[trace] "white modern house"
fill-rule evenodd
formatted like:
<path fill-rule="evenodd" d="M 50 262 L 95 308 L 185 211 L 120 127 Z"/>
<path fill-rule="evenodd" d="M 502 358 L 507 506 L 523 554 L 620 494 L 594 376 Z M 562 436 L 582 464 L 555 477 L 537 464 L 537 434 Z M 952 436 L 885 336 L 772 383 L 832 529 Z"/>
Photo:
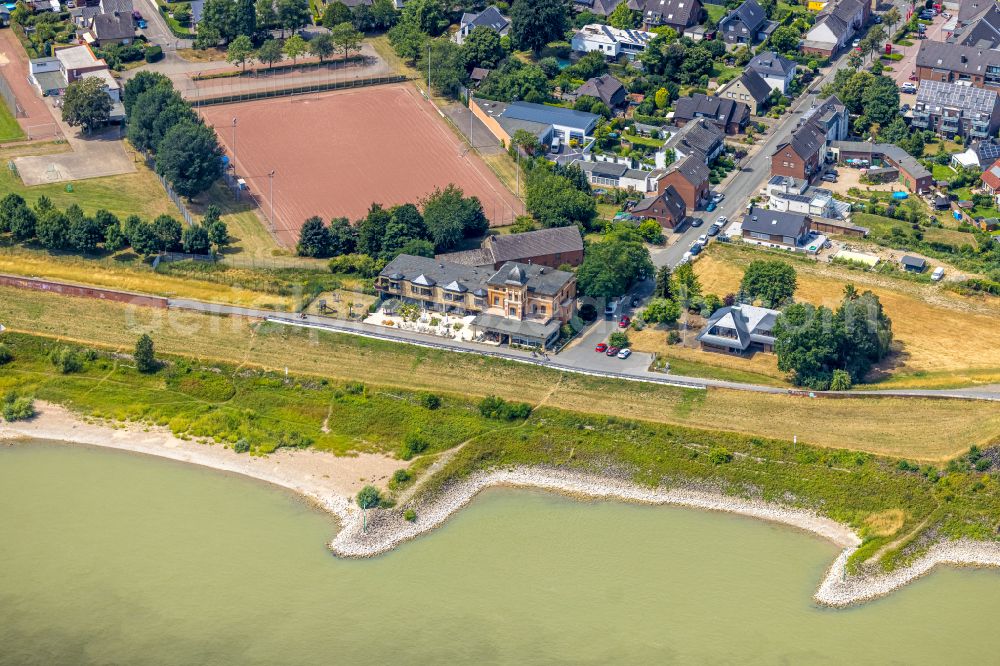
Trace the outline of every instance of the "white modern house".
<path fill-rule="evenodd" d="M 478 13 L 464 13 L 461 19 L 459 29 L 453 36 L 453 41 L 460 45 L 464 43 L 466 37 L 477 27 L 485 27 L 495 32 L 502 37 L 509 33 L 511 24 L 510 19 L 502 15 L 499 9 L 495 6 L 491 6 Z"/>
<path fill-rule="evenodd" d="M 618 29 L 604 24 L 590 24 L 585 26 L 572 37 L 571 45 L 574 51 L 584 53 L 596 51 L 600 52 L 610 59 L 615 59 L 624 54 L 629 60 L 633 60 L 646 49 L 650 41 L 656 37 L 654 33 L 633 29 Z"/>

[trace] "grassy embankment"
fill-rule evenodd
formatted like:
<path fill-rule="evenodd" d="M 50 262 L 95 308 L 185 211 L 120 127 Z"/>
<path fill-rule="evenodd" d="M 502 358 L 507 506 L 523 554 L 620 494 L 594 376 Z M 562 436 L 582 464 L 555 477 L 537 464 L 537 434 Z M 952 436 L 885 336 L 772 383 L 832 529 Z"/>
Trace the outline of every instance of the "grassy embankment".
<path fill-rule="evenodd" d="M 797 300 L 834 308 L 840 303 L 845 285 L 852 282 L 859 290 L 869 289 L 877 294 L 893 323 L 895 352 L 872 374 L 876 382 L 869 388 L 943 388 L 1000 382 L 1000 347 L 985 345 L 970 351 L 969 341 L 994 328 L 1000 315 L 1000 299 L 985 296 L 965 297 L 944 289 L 940 284 L 926 284 L 898 277 L 795 258 L 736 245 L 713 244 L 694 265 L 704 292 L 720 295 L 737 291 L 745 267 L 753 258 L 782 259 L 794 265 L 798 279 Z M 690 368 L 691 373 L 730 379 L 729 372 L 749 373 L 744 379 L 767 383 L 783 377 L 777 369 L 775 356 L 759 354 L 750 359 L 698 353 L 696 362 L 710 369 Z M 693 350 L 681 349 L 666 344 L 665 334 L 644 332 L 636 336 L 634 347 L 658 352 L 669 360 L 677 372 Z"/>
<path fill-rule="evenodd" d="M 423 441 L 429 448 L 412 463 L 411 472 L 422 473 L 436 454 L 463 445 L 432 476 L 423 480 L 419 492 L 426 496 L 475 471 L 518 465 L 540 465 L 621 477 L 646 486 L 695 487 L 815 510 L 857 528 L 866 540 L 854 563 L 859 563 L 890 543 L 909 544 L 926 528 L 951 537 L 995 538 L 1000 512 L 1000 489 L 990 456 L 975 470 L 966 457 L 950 464 L 942 473 L 930 466 L 901 468 L 895 460 L 849 450 L 825 449 L 776 439 L 568 411 L 538 404 L 551 398 L 534 396 L 535 410 L 526 420 L 509 422 L 483 418 L 472 396 L 440 393 L 440 407 L 428 407 L 422 392 L 388 385 L 332 382 L 325 378 L 268 371 L 241 364 L 215 363 L 189 357 L 168 357 L 160 371 L 146 376 L 135 371 L 129 359 L 105 350 L 81 349 L 82 369 L 62 375 L 47 358 L 62 343 L 39 337 L 7 333 L 2 337 L 15 356 L 0 375 L 0 392 L 14 391 L 67 406 L 86 416 L 161 424 L 180 436 L 232 445 L 243 440 L 258 454 L 280 447 L 310 447 L 343 455 L 362 450 L 402 455 L 408 442 Z M 889 568 L 915 551 L 889 550 L 880 560 Z M 508 364 L 493 364 L 502 376 Z"/>
<path fill-rule="evenodd" d="M 249 368 L 274 369 L 333 380 L 358 380 L 410 390 L 463 394 L 473 399 L 491 394 L 561 409 L 790 440 L 794 437 L 810 445 L 853 449 L 926 461 L 941 461 L 975 444 L 985 446 L 1000 434 L 1000 414 L 991 403 L 949 400 L 911 400 L 873 397 L 844 400 L 824 400 L 723 390 L 701 391 L 575 375 L 501 360 L 257 322 L 245 319 L 141 308 L 39 292 L 0 288 L 0 321 L 10 329 L 129 351 L 140 333 L 150 331 L 161 351 L 191 356 L 204 362 L 241 364 Z"/>

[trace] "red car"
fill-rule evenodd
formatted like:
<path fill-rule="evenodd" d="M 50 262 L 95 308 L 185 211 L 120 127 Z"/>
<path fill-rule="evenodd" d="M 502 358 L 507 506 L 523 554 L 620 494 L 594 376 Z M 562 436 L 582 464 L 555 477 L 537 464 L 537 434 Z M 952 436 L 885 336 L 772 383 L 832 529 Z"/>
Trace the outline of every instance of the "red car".
<path fill-rule="evenodd" d="M 602 343 L 597 344 L 595 348 L 595 352 L 602 353 L 606 352 L 608 348 L 607 344 L 602 342 Z"/>
<path fill-rule="evenodd" d="M 609 346 L 606 351 L 606 355 L 612 357 L 616 356 L 620 350 L 618 347 L 610 346 Z"/>
<path fill-rule="evenodd" d="M 623 315 L 619 322 L 619 328 L 628 328 L 630 324 L 631 320 L 627 315 Z"/>

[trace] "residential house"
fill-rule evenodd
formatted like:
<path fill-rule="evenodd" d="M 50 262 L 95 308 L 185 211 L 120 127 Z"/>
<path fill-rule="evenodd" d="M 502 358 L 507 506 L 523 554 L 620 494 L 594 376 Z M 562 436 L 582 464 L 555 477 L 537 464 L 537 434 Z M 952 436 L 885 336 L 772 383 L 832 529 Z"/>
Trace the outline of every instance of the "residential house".
<path fill-rule="evenodd" d="M 971 46 L 983 49 L 995 49 L 1000 47 L 1000 10 L 994 1 L 976 0 L 976 2 L 962 3 L 969 8 L 964 13 L 960 8 L 956 29 L 948 39 L 949 43 L 962 46 Z"/>
<path fill-rule="evenodd" d="M 602 24 L 588 24 L 574 34 L 571 41 L 572 49 L 577 52 L 584 53 L 596 51 L 602 53 L 608 59 L 614 60 L 623 55 L 632 61 L 645 50 L 649 42 L 657 36 L 653 33 L 635 29 L 620 29 Z"/>
<path fill-rule="evenodd" d="M 710 316 L 705 326 L 697 336 L 703 350 L 739 354 L 755 351 L 771 352 L 775 343 L 774 327 L 780 312 L 772 309 L 743 304 L 719 308 Z"/>
<path fill-rule="evenodd" d="M 100 0 L 97 4 L 103 14 L 113 14 L 115 13 L 132 15 L 134 8 L 132 0 Z"/>
<path fill-rule="evenodd" d="M 726 134 L 735 134 L 743 131 L 749 119 L 750 110 L 747 104 L 734 100 L 717 97 L 712 97 L 698 93 L 690 97 L 682 97 L 676 101 L 675 106 L 673 120 L 678 127 L 682 127 L 687 123 L 697 118 L 703 118 L 715 125 Z"/>
<path fill-rule="evenodd" d="M 742 222 L 742 237 L 745 242 L 781 249 L 797 250 L 801 248 L 810 237 L 811 227 L 811 219 L 805 214 L 771 210 L 753 206 L 745 215 Z"/>
<path fill-rule="evenodd" d="M 461 18 L 458 31 L 453 36 L 453 41 L 460 45 L 464 43 L 466 37 L 477 27 L 481 26 L 490 29 L 502 37 L 509 33 L 511 24 L 510 19 L 502 15 L 499 9 L 495 6 L 490 6 L 478 13 L 464 13 Z"/>
<path fill-rule="evenodd" d="M 575 159 L 570 163 L 580 168 L 586 176 L 589 182 L 596 187 L 609 187 L 619 189 L 635 191 L 644 194 L 656 189 L 653 171 L 632 168 L 629 164 L 612 161 Z"/>
<path fill-rule="evenodd" d="M 995 202 L 1000 203 L 1000 160 L 998 160 L 982 173 L 981 178 L 984 190 L 994 197 Z"/>
<path fill-rule="evenodd" d="M 135 23 L 131 13 L 127 14 L 115 13 L 109 14 L 101 13 L 93 17 L 88 28 L 79 34 L 86 44 L 97 46 L 106 46 L 112 44 L 128 45 L 135 39 Z"/>
<path fill-rule="evenodd" d="M 811 122 L 825 132 L 826 142 L 846 140 L 849 135 L 850 115 L 846 107 L 837 97 L 832 95 L 818 104 L 805 111 L 802 116 L 800 123 Z"/>
<path fill-rule="evenodd" d="M 829 231 L 819 228 L 818 218 L 824 218 L 828 220 L 842 220 L 850 213 L 850 204 L 836 200 L 831 190 L 809 186 L 807 181 L 785 176 L 772 176 L 765 189 L 768 196 L 767 207 L 772 210 L 805 214 L 813 220 L 813 229 L 819 231 Z M 857 226 L 854 232 L 845 232 L 849 235 L 866 235 L 867 230 Z M 844 233 L 840 231 L 831 231 L 831 233 Z M 844 228 L 842 224 L 837 229 Z"/>
<path fill-rule="evenodd" d="M 491 266 L 496 270 L 509 261 L 557 268 L 564 265 L 576 266 L 583 262 L 583 240 L 578 225 L 566 226 L 521 233 L 486 236 L 480 248 L 438 255 L 435 258 L 441 261 L 477 266 Z"/>
<path fill-rule="evenodd" d="M 476 315 L 470 324 L 480 337 L 502 343 L 547 347 L 558 338 L 561 326 L 573 316 L 576 291 L 576 279 L 573 274 L 543 266 L 506 261 L 499 269 L 480 267 L 403 254 L 397 257 L 386 266 L 375 280 L 376 293 L 383 299 L 397 299 L 418 305 L 432 312 L 451 313 L 461 316 Z"/>
<path fill-rule="evenodd" d="M 834 141 L 829 144 L 829 151 L 833 158 L 839 161 L 860 160 L 874 166 L 887 165 L 898 170 L 898 179 L 910 192 L 922 194 L 930 191 L 933 186 L 933 175 L 915 158 L 894 144 L 878 144 L 856 141 Z"/>
<path fill-rule="evenodd" d="M 769 104 L 772 89 L 756 71 L 746 69 L 741 76 L 731 81 L 720 88 L 715 93 L 717 97 L 734 100 L 746 104 L 753 115 L 762 115 Z"/>
<path fill-rule="evenodd" d="M 686 204 L 678 192 L 672 185 L 668 185 L 662 192 L 643 198 L 630 211 L 633 216 L 640 218 L 652 219 L 656 221 L 665 229 L 674 229 L 682 223 L 686 216 Z"/>
<path fill-rule="evenodd" d="M 1000 50 L 940 42 L 928 40 L 923 40 L 920 44 L 915 63 L 915 72 L 920 81 L 931 80 L 951 83 L 958 82 L 967 82 L 976 87 L 996 89 L 1000 87 Z"/>
<path fill-rule="evenodd" d="M 699 155 L 692 154 L 676 162 L 665 170 L 656 172 L 656 191 L 660 194 L 664 193 L 671 186 L 677 191 L 684 203 L 687 211 L 693 211 L 697 209 L 708 200 L 710 185 L 709 181 L 710 171 Z"/>
<path fill-rule="evenodd" d="M 768 20 L 764 9 L 758 4 L 757 0 L 745 0 L 742 4 L 724 16 L 719 22 L 717 27 L 724 41 L 729 45 L 737 45 L 741 44 L 752 45 L 766 40 L 777 26 L 778 22 Z"/>
<path fill-rule="evenodd" d="M 702 118 L 697 118 L 681 127 L 666 140 L 661 151 L 656 153 L 658 168 L 666 168 L 665 155 L 666 151 L 670 150 L 674 152 L 675 161 L 683 159 L 690 155 L 696 155 L 707 165 L 723 152 L 725 134 L 715 125 Z"/>
<path fill-rule="evenodd" d="M 795 62 L 784 57 L 772 51 L 768 51 L 755 55 L 746 66 L 747 71 L 753 71 L 760 75 L 771 88 L 779 90 L 782 94 L 786 94 L 794 78 L 797 66 Z"/>
<path fill-rule="evenodd" d="M 600 117 L 594 114 L 565 108 L 518 101 L 509 103 L 477 99 L 470 95 L 469 106 L 473 113 L 487 126 L 497 139 L 507 146 L 511 145 L 511 138 L 517 130 L 525 130 L 537 137 L 542 144 L 549 145 L 557 135 L 564 144 L 569 145 L 572 140 L 581 143 L 593 132 Z"/>
<path fill-rule="evenodd" d="M 36 87 L 43 96 L 61 95 L 67 85 L 66 77 L 61 70 L 61 63 L 57 57 L 46 57 L 29 60 L 29 82 Z"/>
<path fill-rule="evenodd" d="M 826 141 L 826 136 L 823 130 L 812 122 L 807 122 L 792 132 L 791 137 L 786 141 L 779 143 L 771 157 L 771 176 L 787 176 L 806 181 L 810 181 L 816 177 L 820 170 L 825 153 Z"/>
<path fill-rule="evenodd" d="M 82 78 L 85 73 L 95 71 L 108 70 L 107 63 L 102 59 L 97 58 L 89 46 L 85 45 L 80 45 L 57 49 L 52 53 L 59 62 L 60 71 L 66 79 L 67 84 Z"/>
<path fill-rule="evenodd" d="M 599 16 L 609 16 L 623 0 L 573 0 L 573 8 L 580 13 L 586 11 Z"/>
<path fill-rule="evenodd" d="M 680 35 L 684 34 L 687 29 L 698 24 L 702 21 L 703 7 L 701 0 L 628 0 L 628 6 L 632 9 L 641 13 L 643 26 L 647 30 L 664 26 L 672 28 Z"/>
<path fill-rule="evenodd" d="M 617 109 L 623 107 L 626 103 L 627 92 L 621 82 L 610 74 L 605 74 L 598 77 L 592 77 L 574 91 L 573 95 L 577 98 L 584 96 L 592 97 L 600 100 L 611 109 Z"/>
<path fill-rule="evenodd" d="M 926 267 L 926 260 L 922 258 L 909 255 L 904 255 L 899 261 L 904 270 L 910 272 L 920 273 L 924 271 Z"/>
<path fill-rule="evenodd" d="M 949 83 L 938 81 L 922 81 L 918 89 L 911 126 L 919 128 L 929 129 L 947 137 L 959 135 L 968 138 L 983 139 L 995 135 L 1000 127 L 1000 96 L 996 91 L 955 83 Z"/>
<path fill-rule="evenodd" d="M 960 153 L 953 154 L 951 158 L 951 164 L 958 168 L 973 168 L 982 171 L 995 162 L 1000 156 L 1000 146 L 992 137 L 986 140 L 971 142 L 966 150 Z"/>
<path fill-rule="evenodd" d="M 97 58 L 86 44 L 56 49 L 52 57 L 29 60 L 29 73 L 28 80 L 44 95 L 60 95 L 71 82 L 87 78 L 97 78 L 102 81 L 104 90 L 113 101 L 110 119 L 116 122 L 124 120 L 124 108 L 120 101 L 122 88 L 121 84 L 113 77 L 104 60 Z"/>
<path fill-rule="evenodd" d="M 868 20 L 871 10 L 871 3 L 864 0 L 832 0 L 818 15 L 813 27 L 807 32 L 801 45 L 802 52 L 828 58 L 847 47 L 860 29 Z"/>

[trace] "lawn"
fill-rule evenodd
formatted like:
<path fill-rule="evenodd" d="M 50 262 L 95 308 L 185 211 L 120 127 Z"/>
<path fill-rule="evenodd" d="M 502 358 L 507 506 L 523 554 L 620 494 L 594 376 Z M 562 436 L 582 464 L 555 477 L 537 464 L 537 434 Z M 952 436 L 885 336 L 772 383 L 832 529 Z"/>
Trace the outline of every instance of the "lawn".
<path fill-rule="evenodd" d="M 704 6 L 705 11 L 709 19 L 715 24 L 716 24 L 726 15 L 728 11 L 725 5 L 707 4 L 707 2 Z"/>
<path fill-rule="evenodd" d="M 246 368 L 281 370 L 333 381 L 357 380 L 418 391 L 425 390 L 476 398 L 492 394 L 560 409 L 792 440 L 793 436 L 817 446 L 847 448 L 935 461 L 955 454 L 975 443 L 983 445 L 995 439 L 1000 428 L 1000 415 L 993 405 L 974 401 L 922 400 L 870 397 L 847 400 L 814 400 L 780 394 L 761 394 L 722 390 L 701 391 L 570 374 L 475 355 L 454 353 L 318 331 L 173 310 L 154 310 L 46 293 L 0 288 L 3 324 L 11 329 L 65 338 L 121 350 L 130 349 L 141 332 L 151 331 L 158 349 L 211 362 L 242 364 Z"/>
<path fill-rule="evenodd" d="M 962 209 L 967 213 L 973 217 L 977 218 L 981 217 L 983 218 L 1000 217 L 1000 211 L 994 206 L 985 207 L 975 206 L 974 207 Z M 957 196 L 959 200 L 973 201 L 973 194 L 969 186 L 952 190 L 951 193 Z"/>
<path fill-rule="evenodd" d="M 977 348 L 976 353 L 969 353 L 968 342 L 985 330 L 991 330 L 1000 316 L 1000 298 L 968 298 L 943 290 L 940 286 L 896 279 L 870 272 L 854 271 L 832 265 L 799 260 L 791 262 L 799 275 L 796 299 L 830 307 L 838 306 L 845 285 L 852 282 L 860 289 L 870 289 L 878 295 L 893 324 L 896 353 L 889 358 L 884 369 L 888 375 L 876 386 L 887 388 L 929 388 L 1000 382 L 1000 347 L 987 345 Z M 713 244 L 695 264 L 704 292 L 722 295 L 737 291 L 744 266 L 755 258 L 778 258 L 776 254 L 766 254 L 750 248 Z"/>
<path fill-rule="evenodd" d="M 17 122 L 12 112 L 3 101 L 0 101 L 0 143 L 16 140 L 23 138 L 24 134 L 20 126 Z"/>
<path fill-rule="evenodd" d="M 666 141 L 663 139 L 656 139 L 639 135 L 623 135 L 622 140 L 638 145 L 646 146 L 654 148 L 661 148 Z"/>
<path fill-rule="evenodd" d="M 951 166 L 934 163 L 932 166 L 932 175 L 934 180 L 949 180 L 955 176 L 957 172 Z"/>

